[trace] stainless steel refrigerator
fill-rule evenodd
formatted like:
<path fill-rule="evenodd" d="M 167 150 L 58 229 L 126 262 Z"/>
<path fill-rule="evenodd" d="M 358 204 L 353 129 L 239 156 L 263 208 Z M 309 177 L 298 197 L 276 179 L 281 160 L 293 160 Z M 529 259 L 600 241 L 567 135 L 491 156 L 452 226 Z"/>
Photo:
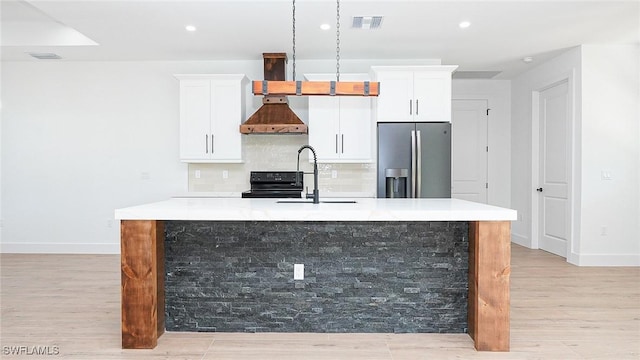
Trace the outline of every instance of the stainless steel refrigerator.
<path fill-rule="evenodd" d="M 442 198 L 451 198 L 451 124 L 446 122 L 441 123 L 378 123 L 377 135 L 378 143 L 378 160 L 377 193 L 379 198 L 389 197 Z"/>

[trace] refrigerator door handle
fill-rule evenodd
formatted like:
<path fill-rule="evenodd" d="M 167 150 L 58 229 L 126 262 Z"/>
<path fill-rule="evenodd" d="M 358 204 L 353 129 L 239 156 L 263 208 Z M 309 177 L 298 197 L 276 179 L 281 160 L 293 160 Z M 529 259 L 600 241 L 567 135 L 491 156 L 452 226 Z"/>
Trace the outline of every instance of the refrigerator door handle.
<path fill-rule="evenodd" d="M 411 134 L 411 186 L 410 197 L 415 199 L 416 195 L 416 182 L 417 178 L 416 173 L 417 169 L 416 168 L 417 153 L 416 150 L 416 131 L 412 129 Z"/>
<path fill-rule="evenodd" d="M 419 129 L 416 133 L 416 138 L 417 148 L 416 155 L 417 153 L 416 162 L 416 197 L 420 198 L 421 196 L 422 171 L 421 169 L 422 161 L 421 157 L 422 157 L 421 133 Z"/>

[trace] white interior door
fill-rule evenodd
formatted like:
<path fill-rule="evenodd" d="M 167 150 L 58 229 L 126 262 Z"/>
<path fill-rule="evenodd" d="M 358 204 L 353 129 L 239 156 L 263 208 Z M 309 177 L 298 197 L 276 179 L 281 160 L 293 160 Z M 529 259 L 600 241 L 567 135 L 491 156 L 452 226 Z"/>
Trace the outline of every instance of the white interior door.
<path fill-rule="evenodd" d="M 488 139 L 487 126 L 488 118 L 487 114 L 488 104 L 487 100 L 452 100 L 452 197 L 476 202 L 487 203 L 487 149 Z"/>
<path fill-rule="evenodd" d="M 569 135 L 569 108 L 568 85 L 565 81 L 540 92 L 539 100 L 540 134 L 539 188 L 535 189 L 539 192 L 539 247 L 544 250 L 561 256 L 566 257 L 569 222 L 569 170 L 570 166 L 567 136 Z"/>

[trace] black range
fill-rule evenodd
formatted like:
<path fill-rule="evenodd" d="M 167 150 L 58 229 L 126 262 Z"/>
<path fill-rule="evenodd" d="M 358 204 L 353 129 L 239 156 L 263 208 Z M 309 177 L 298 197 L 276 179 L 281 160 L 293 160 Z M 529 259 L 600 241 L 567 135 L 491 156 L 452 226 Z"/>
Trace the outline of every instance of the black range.
<path fill-rule="evenodd" d="M 250 181 L 251 189 L 242 193 L 242 198 L 301 198 L 301 194 L 303 190 L 303 172 L 289 171 L 251 171 L 250 176 Z M 296 179 L 296 172 L 299 178 Z M 297 184 L 295 180 L 300 180 Z"/>

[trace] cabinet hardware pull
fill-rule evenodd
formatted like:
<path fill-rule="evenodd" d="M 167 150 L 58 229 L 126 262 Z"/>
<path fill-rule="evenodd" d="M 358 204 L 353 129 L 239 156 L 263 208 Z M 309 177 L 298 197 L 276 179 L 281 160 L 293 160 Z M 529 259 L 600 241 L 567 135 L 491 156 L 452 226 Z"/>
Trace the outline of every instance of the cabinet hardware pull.
<path fill-rule="evenodd" d="M 335 153 L 338 154 L 338 134 L 336 134 L 335 137 Z"/>
<path fill-rule="evenodd" d="M 411 130 L 411 179 L 410 198 L 416 198 L 416 185 L 417 181 L 416 176 L 417 169 L 416 162 L 417 158 L 416 141 L 416 130 Z"/>
<path fill-rule="evenodd" d="M 211 137 L 212 138 L 211 145 L 211 152 L 213 155 L 214 151 L 214 134 L 212 134 Z"/>
<path fill-rule="evenodd" d="M 344 134 L 342 134 L 341 137 L 341 152 L 343 155 L 344 151 Z"/>
<path fill-rule="evenodd" d="M 422 197 L 421 187 L 422 179 L 422 149 L 421 142 L 422 144 L 421 131 L 417 129 L 416 134 L 416 198 Z"/>
<path fill-rule="evenodd" d="M 208 154 L 208 148 L 209 150 L 208 143 L 208 134 L 205 134 L 205 139 L 206 143 L 205 150 L 206 154 Z"/>
<path fill-rule="evenodd" d="M 416 99 L 416 115 L 419 115 L 419 101 L 420 100 Z"/>
<path fill-rule="evenodd" d="M 410 98 L 409 103 L 410 115 L 412 115 L 412 101 Z"/>

